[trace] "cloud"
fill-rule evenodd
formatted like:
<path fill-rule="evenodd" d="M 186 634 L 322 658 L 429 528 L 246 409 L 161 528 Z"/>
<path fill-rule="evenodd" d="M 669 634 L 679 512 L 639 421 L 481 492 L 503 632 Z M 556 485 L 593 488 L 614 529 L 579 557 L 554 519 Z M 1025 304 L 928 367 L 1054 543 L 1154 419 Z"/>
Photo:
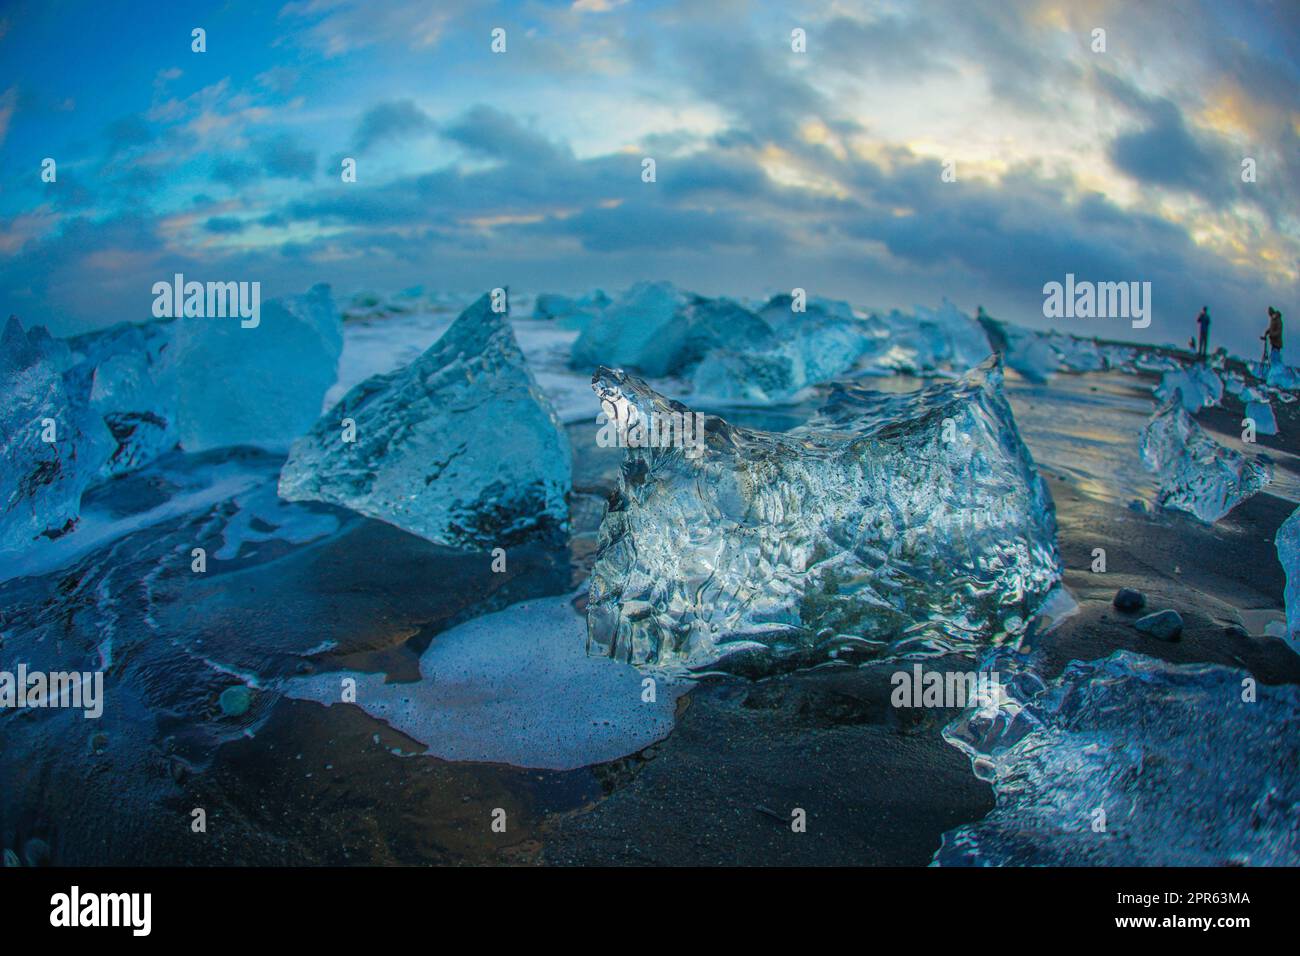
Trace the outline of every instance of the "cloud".
<path fill-rule="evenodd" d="M 397 141 L 432 132 L 437 128 L 435 122 L 411 100 L 397 100 L 378 104 L 365 112 L 358 123 L 353 139 L 357 153 L 364 153 L 377 144 Z"/>
<path fill-rule="evenodd" d="M 1239 157 L 1214 136 L 1190 129 L 1179 107 L 1168 98 L 1147 96 L 1127 82 L 1110 75 L 1103 75 L 1099 84 L 1113 100 L 1138 116 L 1142 125 L 1115 136 L 1107 152 L 1116 168 L 1142 183 L 1193 193 L 1215 205 L 1223 204 L 1241 195 Z"/>
<path fill-rule="evenodd" d="M 260 159 L 266 173 L 272 177 L 309 180 L 315 175 L 317 162 L 315 153 L 299 144 L 295 138 L 287 134 L 277 134 L 254 144 L 254 151 Z"/>
<path fill-rule="evenodd" d="M 280 10 L 280 18 L 292 24 L 296 40 L 332 58 L 360 49 L 381 44 L 397 44 L 414 49 L 426 49 L 437 44 L 448 25 L 456 17 L 473 8 L 473 0 L 441 0 L 437 3 L 429 3 L 424 0 L 387 0 L 377 3 L 366 0 L 298 0 L 287 4 Z"/>
<path fill-rule="evenodd" d="M 246 223 L 234 217 L 209 217 L 204 224 L 204 229 L 208 232 L 216 234 L 235 234 L 243 231 Z"/>

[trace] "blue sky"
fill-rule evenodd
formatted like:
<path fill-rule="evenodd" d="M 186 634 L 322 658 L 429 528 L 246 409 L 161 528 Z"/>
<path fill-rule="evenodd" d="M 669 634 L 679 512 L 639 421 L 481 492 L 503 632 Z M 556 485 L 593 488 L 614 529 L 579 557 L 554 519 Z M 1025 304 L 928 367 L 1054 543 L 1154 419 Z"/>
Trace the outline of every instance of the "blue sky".
<path fill-rule="evenodd" d="M 0 308 L 62 334 L 149 315 L 152 283 L 181 271 L 194 278 L 260 280 L 267 296 L 330 281 L 338 294 L 412 286 L 469 291 L 501 285 L 536 291 L 571 291 L 663 277 L 708 294 L 757 295 L 798 286 L 870 308 L 953 302 L 1044 328 L 1042 284 L 1065 278 L 1152 282 L 1154 324 L 1142 332 L 1119 320 L 1060 320 L 1056 327 L 1080 334 L 1183 343 L 1199 305 L 1210 305 L 1217 337 L 1253 357 L 1269 303 L 1300 320 L 1300 3 L 1286 2 L 840 2 L 811 4 L 616 2 L 530 3 L 298 1 L 286 3 L 7 3 L 0 11 Z M 340 182 L 341 158 L 357 159 L 357 183 Z M 191 28 L 207 30 L 207 52 L 191 53 Z M 57 160 L 58 182 L 41 182 L 42 158 Z M 657 183 L 641 182 L 641 160 L 656 159 Z M 1241 182 L 1242 158 L 1256 160 L 1257 182 Z M 506 53 L 490 52 L 493 28 L 506 30 Z M 791 51 L 790 31 L 806 30 L 807 52 Z M 1106 30 L 1106 52 L 1091 49 L 1094 28 Z M 955 163 L 956 182 L 942 181 L 944 162 Z"/>

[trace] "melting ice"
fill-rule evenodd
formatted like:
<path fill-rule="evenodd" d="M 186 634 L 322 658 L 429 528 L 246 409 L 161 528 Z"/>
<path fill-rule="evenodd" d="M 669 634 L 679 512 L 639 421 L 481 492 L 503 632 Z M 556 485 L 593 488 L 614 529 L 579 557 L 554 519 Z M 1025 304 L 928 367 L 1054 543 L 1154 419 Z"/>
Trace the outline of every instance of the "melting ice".
<path fill-rule="evenodd" d="M 971 709 L 945 729 L 944 738 L 969 755 L 976 775 L 994 785 L 998 805 L 985 819 L 947 832 L 933 862 L 938 865 L 1152 866 L 1297 865 L 1300 860 L 1300 742 L 1294 731 L 1300 718 L 1300 687 L 1251 682 L 1257 699 L 1245 700 L 1247 672 L 1213 665 L 1174 665 L 1122 650 L 1100 661 L 1070 663 L 1057 679 L 1043 682 L 999 651 L 984 665 L 1002 677 L 1004 694 L 996 705 Z"/>
<path fill-rule="evenodd" d="M 601 529 L 587 608 L 590 650 L 635 663 L 698 669 L 718 665 L 756 671 L 887 651 L 948 649 L 1015 635 L 1059 576 L 1054 509 L 1001 392 L 1001 366 L 992 360 L 956 382 L 908 394 L 881 394 L 854 386 L 837 386 L 818 418 L 788 433 L 771 433 L 734 426 L 714 416 L 704 417 L 704 454 L 690 457 L 679 447 L 630 447 Z M 691 410 L 662 397 L 632 375 L 601 368 L 592 383 L 603 405 L 634 405 L 640 419 L 681 417 Z"/>
<path fill-rule="evenodd" d="M 1247 457 L 1214 441 L 1186 411 L 1181 401 L 1175 397 L 1155 412 L 1143 432 L 1140 448 L 1143 461 L 1160 479 L 1158 503 L 1163 507 L 1185 511 L 1209 524 L 1227 515 L 1233 508 L 1265 487 L 1271 481 L 1271 465 Z"/>
<path fill-rule="evenodd" d="M 454 547 L 499 547 L 531 535 L 561 531 L 567 526 L 567 495 L 571 482 L 570 447 L 548 400 L 536 384 L 510 327 L 485 295 L 463 313 L 437 342 L 408 366 L 369 378 L 353 388 L 293 446 L 280 478 L 280 494 L 287 500 L 322 500 L 388 522 L 434 542 Z"/>

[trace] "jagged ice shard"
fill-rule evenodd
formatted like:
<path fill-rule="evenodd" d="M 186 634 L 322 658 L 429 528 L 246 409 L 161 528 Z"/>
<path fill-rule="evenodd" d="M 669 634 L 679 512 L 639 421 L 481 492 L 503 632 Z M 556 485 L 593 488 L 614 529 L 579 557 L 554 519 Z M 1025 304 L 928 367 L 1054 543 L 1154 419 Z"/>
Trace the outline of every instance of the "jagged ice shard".
<path fill-rule="evenodd" d="M 1185 410 L 1179 395 L 1175 395 L 1151 417 L 1141 437 L 1140 452 L 1144 464 L 1158 476 L 1160 484 L 1158 498 L 1159 506 L 1189 512 L 1202 521 L 1211 524 L 1228 514 L 1233 508 L 1265 487 L 1271 480 L 1270 465 L 1247 457 L 1214 441 Z"/>
<path fill-rule="evenodd" d="M 946 833 L 933 861 L 936 865 L 1141 866 L 1300 865 L 1300 740 L 1294 730 L 1300 720 L 1300 687 L 1256 684 L 1257 700 L 1243 701 L 1244 671 L 1213 665 L 1173 665 L 1124 650 L 1098 661 L 1070 663 L 1058 678 L 1044 682 L 999 650 L 982 667 L 998 674 L 1002 691 L 994 704 L 969 710 L 944 730 L 945 739 L 969 755 L 976 775 L 994 785 L 997 807 L 984 819 Z M 1094 830 L 1099 808 L 1105 813 L 1105 831 Z"/>
<path fill-rule="evenodd" d="M 439 340 L 410 365 L 360 382 L 293 445 L 279 481 L 280 496 L 288 500 L 317 500 L 332 503 L 390 523 L 441 545 L 468 548 L 500 546 L 535 535 L 560 531 L 567 527 L 567 495 L 571 485 L 570 446 L 551 406 L 534 379 L 509 325 L 491 308 L 486 294 L 462 313 Z M 345 419 L 355 423 L 355 441 L 345 441 Z"/>
<path fill-rule="evenodd" d="M 3 496 L 0 517 L 0 551 L 21 551 L 40 538 L 54 538 L 74 528 L 78 520 L 81 494 L 94 479 L 105 456 L 112 439 L 103 423 L 69 398 L 63 374 L 72 361 L 66 344 L 51 337 L 42 326 L 25 331 L 16 317 L 10 317 L 0 337 L 0 393 L 5 397 L 0 409 L 0 486 Z"/>
<path fill-rule="evenodd" d="M 1274 537 L 1278 558 L 1286 574 L 1285 603 L 1287 623 L 1286 641 L 1293 650 L 1300 655 L 1300 509 L 1296 509 L 1279 528 Z"/>
<path fill-rule="evenodd" d="M 881 394 L 855 386 L 836 386 L 825 408 L 807 425 L 781 434 L 736 427 L 712 415 L 699 417 L 694 441 L 677 442 L 668 423 L 689 423 L 694 413 L 619 370 L 600 369 L 592 382 L 606 414 L 622 431 L 628 453 L 602 525 L 589 589 L 588 650 L 638 664 L 694 669 L 716 666 L 752 672 L 908 651 L 932 654 L 1016 637 L 1060 576 L 1054 508 L 1001 391 L 1001 365 L 991 359 L 959 380 L 907 394 Z M 645 434 L 662 436 L 645 448 Z"/>
<path fill-rule="evenodd" d="M 173 321 L 137 323 L 123 323 L 68 340 L 77 363 L 64 375 L 75 400 L 102 418 L 114 442 L 98 472 L 101 479 L 133 471 L 175 447 L 178 441 L 175 388 L 180 384 L 168 366 L 176 325 Z"/>

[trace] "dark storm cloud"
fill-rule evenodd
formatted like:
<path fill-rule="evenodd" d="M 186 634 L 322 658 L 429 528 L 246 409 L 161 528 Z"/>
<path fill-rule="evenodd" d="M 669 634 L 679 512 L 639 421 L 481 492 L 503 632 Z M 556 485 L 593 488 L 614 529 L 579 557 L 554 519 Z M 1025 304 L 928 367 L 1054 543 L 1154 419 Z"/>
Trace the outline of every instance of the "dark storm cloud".
<path fill-rule="evenodd" d="M 1117 136 L 1110 144 L 1109 157 L 1116 168 L 1139 182 L 1194 193 L 1217 206 L 1240 196 L 1240 158 L 1226 144 L 1207 134 L 1192 131 L 1178 106 L 1167 98 L 1146 96 L 1129 83 L 1109 74 L 1097 74 L 1098 85 L 1114 102 L 1139 118 L 1140 126 Z"/>

